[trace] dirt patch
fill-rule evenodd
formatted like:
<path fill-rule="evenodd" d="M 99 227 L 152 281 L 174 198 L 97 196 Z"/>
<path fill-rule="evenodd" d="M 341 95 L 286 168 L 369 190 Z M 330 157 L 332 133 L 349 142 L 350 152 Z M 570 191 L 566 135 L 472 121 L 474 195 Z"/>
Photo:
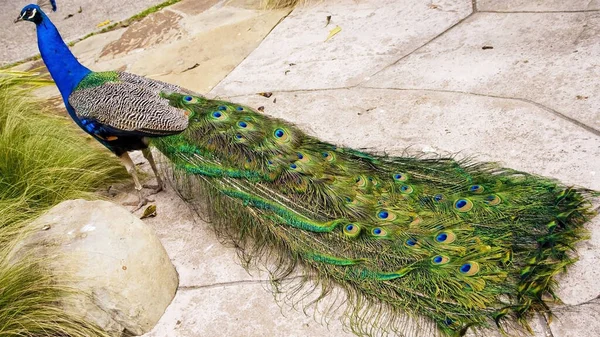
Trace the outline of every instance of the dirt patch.
<path fill-rule="evenodd" d="M 146 48 L 150 46 L 156 45 L 168 39 L 176 39 L 181 33 L 178 27 L 177 23 L 181 20 L 182 16 L 171 11 L 161 11 L 150 16 L 139 22 L 132 24 L 118 40 L 107 45 L 101 52 L 100 57 L 104 57 L 110 55 L 116 55 L 129 52 L 139 48 Z"/>

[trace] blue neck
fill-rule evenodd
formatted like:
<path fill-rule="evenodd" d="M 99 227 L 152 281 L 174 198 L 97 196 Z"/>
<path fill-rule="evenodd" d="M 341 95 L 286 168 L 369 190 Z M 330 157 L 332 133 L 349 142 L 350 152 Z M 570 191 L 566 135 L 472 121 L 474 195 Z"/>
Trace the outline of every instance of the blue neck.
<path fill-rule="evenodd" d="M 37 26 L 37 30 L 38 46 L 43 60 L 58 88 L 68 108 L 68 97 L 83 78 L 91 72 L 91 71 L 79 63 L 71 52 L 54 25 L 46 15 L 42 12 L 43 20 Z"/>

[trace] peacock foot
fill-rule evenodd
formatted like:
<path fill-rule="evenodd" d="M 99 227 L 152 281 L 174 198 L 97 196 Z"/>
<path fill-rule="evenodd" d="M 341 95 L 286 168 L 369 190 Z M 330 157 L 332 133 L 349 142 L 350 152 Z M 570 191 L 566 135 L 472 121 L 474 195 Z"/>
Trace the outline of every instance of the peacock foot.
<path fill-rule="evenodd" d="M 135 208 L 131 211 L 132 213 L 137 211 L 150 202 L 154 202 L 154 199 L 151 199 L 143 196 L 140 189 L 140 191 L 138 191 L 138 202 L 126 202 L 122 205 L 129 206 L 135 206 Z"/>
<path fill-rule="evenodd" d="M 162 183 L 160 183 L 156 185 L 144 184 L 143 187 L 151 190 L 152 192 L 148 195 L 154 195 L 164 190 L 164 187 Z"/>

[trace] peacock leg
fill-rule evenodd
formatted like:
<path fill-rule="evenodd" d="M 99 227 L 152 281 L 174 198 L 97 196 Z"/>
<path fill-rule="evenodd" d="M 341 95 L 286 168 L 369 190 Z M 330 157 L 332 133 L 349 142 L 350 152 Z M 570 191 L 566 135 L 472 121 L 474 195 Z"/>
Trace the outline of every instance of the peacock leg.
<path fill-rule="evenodd" d="M 137 207 L 132 211 L 136 211 L 148 203 L 152 201 L 146 198 L 142 195 L 142 191 L 143 187 L 140 182 L 136 170 L 135 165 L 127 152 L 126 152 L 119 157 L 119 158 L 125 167 L 127 171 L 132 177 L 138 196 L 138 200 Z M 126 205 L 137 205 L 134 203 L 126 203 Z"/>
<path fill-rule="evenodd" d="M 149 163 L 155 176 L 157 181 L 157 185 L 143 185 L 143 187 L 152 189 L 154 190 L 152 194 L 156 194 L 164 189 L 164 185 L 162 180 L 160 176 L 156 165 L 151 151 L 149 148 L 147 148 L 142 150 L 143 155 Z"/>

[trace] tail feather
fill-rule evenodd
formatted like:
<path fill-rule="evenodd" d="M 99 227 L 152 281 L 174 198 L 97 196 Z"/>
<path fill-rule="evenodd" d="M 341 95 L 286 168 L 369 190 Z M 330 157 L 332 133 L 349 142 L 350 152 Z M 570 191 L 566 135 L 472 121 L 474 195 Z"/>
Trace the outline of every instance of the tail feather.
<path fill-rule="evenodd" d="M 178 135 L 153 139 L 152 144 L 170 159 L 181 176 L 196 181 L 193 193 L 204 196 L 215 228 L 234 241 L 244 262 L 250 263 L 253 259 L 267 256 L 275 261 L 274 280 L 280 281 L 301 266 L 307 277 L 300 279 L 303 286 L 309 279 L 322 285 L 319 300 L 337 286 L 347 291 L 349 325 L 356 333 L 369 335 L 381 331 L 409 333 L 415 321 L 444 336 L 460 336 L 470 329 L 488 328 L 496 324 L 502 328 L 515 321 L 528 329 L 526 319 L 535 311 L 549 311 L 543 296 L 554 296 L 554 276 L 576 260 L 571 255 L 574 244 L 587 236 L 583 226 L 593 215 L 585 190 L 563 187 L 553 180 L 499 167 L 495 164 L 443 158 L 387 157 L 334 146 L 311 137 L 286 122 L 261 115 L 246 107 L 195 96 L 165 94 L 171 104 L 191 111 L 188 130 Z M 406 316 L 417 317 L 410 325 Z"/>

